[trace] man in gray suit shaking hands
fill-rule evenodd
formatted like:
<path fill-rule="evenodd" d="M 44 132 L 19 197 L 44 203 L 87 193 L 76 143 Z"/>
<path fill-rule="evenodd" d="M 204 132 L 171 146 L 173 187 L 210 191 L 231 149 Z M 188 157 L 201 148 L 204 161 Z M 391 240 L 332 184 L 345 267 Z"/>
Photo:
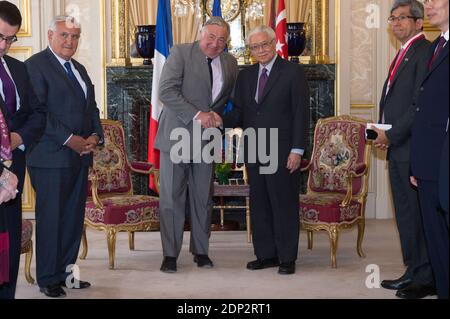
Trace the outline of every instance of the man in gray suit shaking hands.
<path fill-rule="evenodd" d="M 160 271 L 168 273 L 177 272 L 177 259 L 181 250 L 184 229 L 186 200 L 188 187 L 191 218 L 191 233 L 190 250 L 194 256 L 194 262 L 200 267 L 211 268 L 214 264 L 208 256 L 212 205 L 212 187 L 214 164 L 202 160 L 200 144 L 206 145 L 207 141 L 202 141 L 200 135 L 194 132 L 218 127 L 223 124 L 220 117 L 232 91 L 237 74 L 237 62 L 232 56 L 224 51 L 230 35 L 230 26 L 221 17 L 213 17 L 205 23 L 201 31 L 201 39 L 196 42 L 173 47 L 162 72 L 160 84 L 160 99 L 164 105 L 155 142 L 156 148 L 160 149 L 160 229 L 164 258 Z M 174 147 L 181 142 L 178 135 L 180 131 L 188 133 L 189 137 L 184 152 L 174 152 Z"/>

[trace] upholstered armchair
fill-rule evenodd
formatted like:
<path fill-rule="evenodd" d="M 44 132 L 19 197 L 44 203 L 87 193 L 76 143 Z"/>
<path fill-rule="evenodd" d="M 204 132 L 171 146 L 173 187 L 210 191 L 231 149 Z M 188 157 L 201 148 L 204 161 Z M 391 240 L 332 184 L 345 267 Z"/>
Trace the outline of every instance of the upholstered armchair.
<path fill-rule="evenodd" d="M 250 194 L 250 185 L 249 187 L 246 168 L 244 164 L 240 163 L 239 152 L 239 146 L 241 145 L 242 133 L 242 129 L 236 128 L 236 129 L 228 131 L 226 137 L 226 145 L 227 149 L 226 154 L 234 157 L 227 160 L 227 162 L 231 164 L 231 171 L 235 178 L 230 178 L 227 184 L 219 184 L 217 180 L 214 183 L 213 196 L 219 198 L 219 203 L 214 206 L 215 209 L 219 209 L 220 213 L 220 224 L 217 230 L 224 230 L 225 228 L 224 213 L 226 209 L 244 209 L 246 216 L 247 241 L 251 243 L 250 206 L 249 198 Z M 245 201 L 245 205 L 234 205 L 230 204 L 226 205 L 224 199 L 228 197 L 243 197 Z"/>
<path fill-rule="evenodd" d="M 153 168 L 151 164 L 146 162 L 135 162 L 130 164 L 126 155 L 124 131 L 121 123 L 109 120 L 102 120 L 105 141 L 104 146 L 97 148 L 94 152 L 94 164 L 89 174 L 89 196 L 86 204 L 84 226 L 82 241 L 83 249 L 80 258 L 85 259 L 88 252 L 88 247 L 86 235 L 86 227 L 105 232 L 107 240 L 109 259 L 109 268 L 114 270 L 116 237 L 117 232 L 128 232 L 130 250 L 134 250 L 134 233 L 142 231 L 159 231 L 159 198 L 145 195 L 134 195 L 131 176 L 131 172 L 135 173 L 153 175 L 159 186 L 159 171 Z"/>
<path fill-rule="evenodd" d="M 366 141 L 365 134 L 367 121 L 349 116 L 340 116 L 319 120 L 315 129 L 313 151 L 311 161 L 302 163 L 302 171 L 308 171 L 307 195 L 300 195 L 300 217 L 301 227 L 307 231 L 308 237 L 308 248 L 313 249 L 313 231 L 328 231 L 331 247 L 331 264 L 333 268 L 337 268 L 336 256 L 340 231 L 358 226 L 358 233 L 356 246 L 359 257 L 365 257 L 362 247 L 365 225 L 365 208 L 367 195 L 371 152 L 371 144 Z"/>
<path fill-rule="evenodd" d="M 21 246 L 21 254 L 25 254 L 25 278 L 29 284 L 34 284 L 35 280 L 31 275 L 31 271 L 30 271 L 33 254 L 33 243 L 32 239 L 33 231 L 33 225 L 31 221 L 27 220 L 22 220 Z"/>

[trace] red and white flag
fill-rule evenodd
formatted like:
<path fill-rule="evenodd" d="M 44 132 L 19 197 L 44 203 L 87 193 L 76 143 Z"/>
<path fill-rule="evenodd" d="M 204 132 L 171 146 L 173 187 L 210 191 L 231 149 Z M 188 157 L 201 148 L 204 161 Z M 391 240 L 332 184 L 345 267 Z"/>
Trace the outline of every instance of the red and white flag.
<path fill-rule="evenodd" d="M 158 120 L 163 106 L 159 98 L 159 84 L 162 70 L 166 60 L 169 55 L 170 48 L 173 46 L 171 11 L 170 0 L 159 0 L 158 5 L 156 29 L 155 50 L 152 88 L 151 111 L 149 127 L 148 144 L 148 162 L 153 164 L 154 168 L 159 169 L 160 167 L 160 151 L 154 148 L 154 142 L 158 128 Z M 156 191 L 153 175 L 150 180 L 150 188 Z"/>
<path fill-rule="evenodd" d="M 285 4 L 285 0 L 279 0 L 278 7 L 276 22 L 276 49 L 279 56 L 284 59 L 288 59 L 288 55 L 287 34 L 287 24 Z"/>

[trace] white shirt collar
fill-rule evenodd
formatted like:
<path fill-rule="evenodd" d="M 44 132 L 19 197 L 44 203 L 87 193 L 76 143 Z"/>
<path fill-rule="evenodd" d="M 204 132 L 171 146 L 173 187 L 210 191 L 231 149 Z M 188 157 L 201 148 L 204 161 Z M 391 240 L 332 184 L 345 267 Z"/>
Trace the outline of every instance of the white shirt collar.
<path fill-rule="evenodd" d="M 442 35 L 448 43 L 449 37 L 449 30 L 448 30 L 445 32 L 441 33 L 441 37 Z"/>
<path fill-rule="evenodd" d="M 267 74 L 269 75 L 278 56 L 278 54 L 276 54 L 274 58 L 265 66 L 264 66 L 261 64 L 259 64 L 259 72 L 261 73 L 264 68 L 267 70 Z"/>
<path fill-rule="evenodd" d="M 401 47 L 401 49 L 404 49 L 408 47 L 408 45 L 419 37 L 425 34 L 422 32 L 421 32 L 409 40 L 404 44 Z"/>
<path fill-rule="evenodd" d="M 68 62 L 73 66 L 72 59 L 68 60 L 68 61 L 60 57 L 52 50 L 51 46 L 49 46 L 50 51 L 51 51 L 63 67 L 64 65 L 64 64 Z"/>

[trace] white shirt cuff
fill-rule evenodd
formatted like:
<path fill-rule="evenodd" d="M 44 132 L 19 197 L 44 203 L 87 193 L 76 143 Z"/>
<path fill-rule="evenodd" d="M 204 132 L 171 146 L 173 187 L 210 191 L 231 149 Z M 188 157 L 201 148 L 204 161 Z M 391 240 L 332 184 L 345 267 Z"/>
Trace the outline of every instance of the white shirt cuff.
<path fill-rule="evenodd" d="M 293 149 L 292 148 L 291 153 L 297 154 L 303 156 L 305 151 L 302 149 Z"/>
<path fill-rule="evenodd" d="M 65 146 L 73 136 L 73 135 L 72 133 L 68 139 L 67 139 L 63 145 Z"/>

